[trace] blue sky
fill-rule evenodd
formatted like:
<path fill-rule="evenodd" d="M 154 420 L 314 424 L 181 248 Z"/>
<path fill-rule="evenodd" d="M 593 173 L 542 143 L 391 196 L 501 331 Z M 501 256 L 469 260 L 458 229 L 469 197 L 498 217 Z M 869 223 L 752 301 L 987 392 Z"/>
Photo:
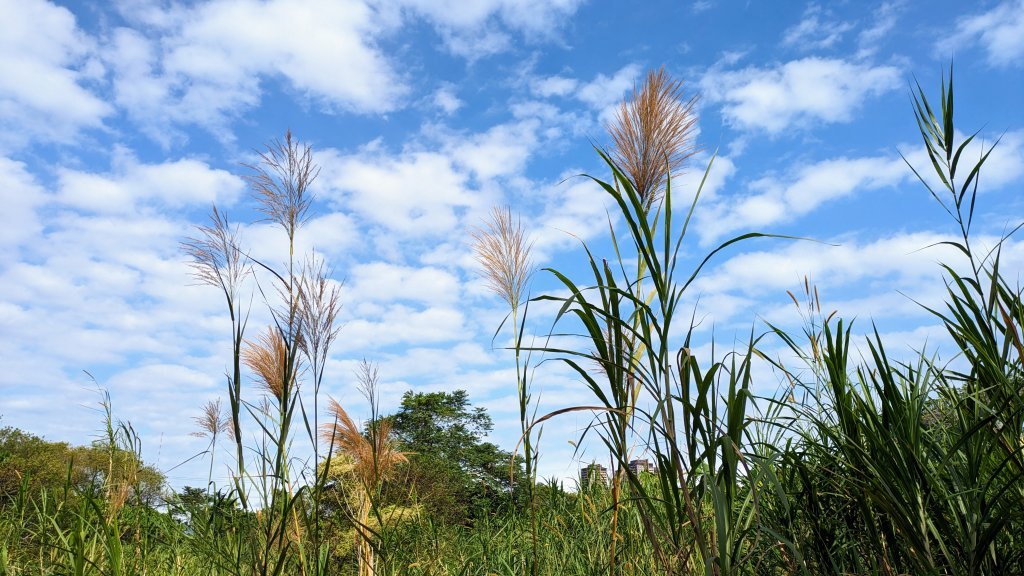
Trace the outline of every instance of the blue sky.
<path fill-rule="evenodd" d="M 981 180 L 978 241 L 989 242 L 1024 216 L 1024 1 L 955 2 L 738 3 L 721 1 L 624 3 L 575 0 L 211 0 L 185 3 L 135 0 L 77 3 L 0 0 L 0 362 L 0 422 L 60 440 L 87 442 L 101 426 L 88 370 L 113 397 L 115 414 L 141 431 L 146 460 L 168 469 L 205 448 L 192 420 L 206 401 L 223 395 L 231 331 L 217 290 L 195 285 L 179 244 L 216 204 L 234 220 L 255 257 L 278 264 L 287 256 L 281 233 L 258 219 L 241 176 L 257 150 L 289 129 L 312 147 L 321 169 L 313 218 L 298 239 L 302 251 L 316 250 L 343 284 L 343 327 L 328 370 L 326 390 L 357 414 L 367 414 L 351 371 L 362 357 L 380 363 L 382 407 L 390 411 L 405 390 L 464 389 L 496 419 L 495 441 L 510 448 L 517 436 L 514 364 L 502 341 L 490 339 L 505 312 L 477 275 L 468 233 L 497 205 L 510 204 L 530 228 L 539 265 L 579 272 L 582 255 L 570 232 L 608 254 L 606 202 L 597 189 L 574 174 L 608 176 L 592 146 L 607 144 L 604 126 L 616 105 L 647 70 L 663 66 L 699 99 L 699 153 L 674 183 L 681 195 L 691 194 L 712 153 L 718 152 L 686 249 L 695 259 L 729 236 L 753 230 L 815 238 L 824 242 L 750 242 L 722 255 L 692 288 L 701 351 L 764 328 L 763 320 L 797 328 L 801 320 L 785 291 L 798 291 L 807 275 L 819 286 L 825 305 L 867 329 L 873 319 L 895 350 L 943 349 L 942 329 L 913 300 L 936 304 L 942 296 L 937 250 L 920 250 L 953 233 L 953 224 L 916 181 L 898 153 L 924 167 L 907 91 L 916 78 L 932 96 L 951 60 L 955 64 L 958 126 L 989 143 L 1003 136 Z M 587 418 L 570 415 L 545 427 L 541 475 L 574 476 L 571 445 Z M 582 386 L 552 362 L 534 374 L 542 411 L 588 402 Z M 176 486 L 205 483 L 205 466 L 194 462 L 169 473 Z M 1024 250 L 1015 240 L 1006 245 L 1004 271 L 1018 276 Z M 255 292 L 251 336 L 268 320 L 259 292 Z M 761 366 L 757 389 L 770 395 L 780 380 Z M 550 327 L 550 309 L 533 310 L 537 334 Z M 549 276 L 536 275 L 534 295 L 554 287 Z"/>

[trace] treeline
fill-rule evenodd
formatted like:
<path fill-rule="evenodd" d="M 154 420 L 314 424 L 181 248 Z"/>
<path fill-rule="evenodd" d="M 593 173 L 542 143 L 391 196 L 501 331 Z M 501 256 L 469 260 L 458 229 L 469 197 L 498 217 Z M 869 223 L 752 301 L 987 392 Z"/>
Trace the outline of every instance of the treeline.
<path fill-rule="evenodd" d="M 0 542 L 10 569 L 18 559 L 46 556 L 47 538 L 41 536 L 58 523 L 67 519 L 66 511 L 92 507 L 110 509 L 109 486 L 125 485 L 128 494 L 121 508 L 148 517 L 156 541 L 180 542 L 200 532 L 215 537 L 217 531 L 249 527 L 260 512 L 245 513 L 229 486 L 186 487 L 172 492 L 160 471 L 143 463 L 134 451 L 99 440 L 88 446 L 73 446 L 64 442 L 51 442 L 15 427 L 0 428 L 0 506 L 4 539 Z M 484 439 L 493 429 L 492 419 L 483 408 L 470 406 L 465 390 L 451 392 L 405 393 L 398 411 L 378 420 L 389 422 L 392 436 L 404 459 L 384 486 L 374 506 L 385 511 L 391 523 L 427 518 L 439 525 L 469 527 L 511 514 L 524 505 L 526 491 L 522 457 L 517 458 Z M 320 516 L 334 545 L 330 561 L 337 571 L 356 564 L 352 551 L 357 531 L 346 509 L 358 481 L 352 475 L 353 462 L 345 454 L 335 458 L 320 497 Z M 20 526 L 12 521 L 12 513 L 20 519 Z"/>

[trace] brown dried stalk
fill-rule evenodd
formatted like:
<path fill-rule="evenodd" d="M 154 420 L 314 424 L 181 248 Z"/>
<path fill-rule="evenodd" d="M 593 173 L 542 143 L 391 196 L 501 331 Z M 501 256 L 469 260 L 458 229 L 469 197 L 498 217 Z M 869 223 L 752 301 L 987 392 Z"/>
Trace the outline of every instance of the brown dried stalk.
<path fill-rule="evenodd" d="M 671 79 L 662 66 L 659 70 L 649 72 L 642 86 L 635 86 L 631 98 L 622 102 L 614 120 L 607 128 L 613 140 L 613 146 L 610 155 L 615 162 L 628 176 L 642 199 L 646 211 L 662 197 L 664 185 L 672 172 L 697 151 L 694 140 L 697 117 L 695 110 L 696 97 L 684 99 L 681 81 Z"/>

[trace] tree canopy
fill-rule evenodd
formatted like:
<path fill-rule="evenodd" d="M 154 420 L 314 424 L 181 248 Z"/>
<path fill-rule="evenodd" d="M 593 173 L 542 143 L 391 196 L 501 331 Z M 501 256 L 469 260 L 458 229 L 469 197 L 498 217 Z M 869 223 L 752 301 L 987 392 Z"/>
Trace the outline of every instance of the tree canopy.
<path fill-rule="evenodd" d="M 493 421 L 484 408 L 471 406 L 465 390 L 450 392 L 405 392 L 398 412 L 387 418 L 392 420 L 393 432 L 402 450 L 408 453 L 409 462 L 405 474 L 392 484 L 389 493 L 390 497 L 415 499 L 436 517 L 452 522 L 470 522 L 487 513 L 515 503 L 519 491 L 516 486 L 524 479 L 522 458 L 516 458 L 514 469 L 510 469 L 513 455 L 485 439 L 493 428 Z M 509 473 L 514 472 L 514 483 Z"/>
<path fill-rule="evenodd" d="M 163 475 L 155 468 L 142 464 L 135 454 L 116 446 L 112 451 L 103 442 L 95 442 L 89 446 L 73 446 L 65 442 L 52 442 L 13 427 L 2 427 L 0 431 L 0 503 L 14 499 L 23 487 L 28 494 L 37 495 L 44 491 L 51 493 L 69 491 L 83 491 L 102 484 L 108 472 L 112 470 L 116 474 L 123 470 L 131 470 L 133 478 L 127 479 L 133 486 L 133 497 L 137 502 L 149 505 L 155 504 L 159 498 L 164 479 Z"/>

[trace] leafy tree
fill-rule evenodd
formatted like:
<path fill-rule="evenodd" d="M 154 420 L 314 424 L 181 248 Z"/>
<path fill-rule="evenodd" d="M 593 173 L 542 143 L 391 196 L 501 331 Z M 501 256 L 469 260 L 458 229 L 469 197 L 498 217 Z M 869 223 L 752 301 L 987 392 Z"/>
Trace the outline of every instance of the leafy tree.
<path fill-rule="evenodd" d="M 404 393 L 399 411 L 390 417 L 395 436 L 409 460 L 404 476 L 389 485 L 388 496 L 393 500 L 416 499 L 437 521 L 467 523 L 516 503 L 522 492 L 519 485 L 524 480 L 523 459 L 517 456 L 514 469 L 510 469 L 512 454 L 483 439 L 493 428 L 493 421 L 484 408 L 471 406 L 464 389 L 452 392 Z M 515 482 L 510 479 L 510 472 L 514 472 Z"/>
<path fill-rule="evenodd" d="M 15 498 L 24 482 L 28 494 L 37 495 L 44 491 L 52 495 L 75 491 L 84 492 L 103 483 L 108 471 L 113 470 L 116 475 L 122 470 L 131 469 L 133 478 L 127 479 L 132 487 L 132 503 L 152 506 L 159 500 L 164 478 L 160 472 L 152 467 L 143 465 L 135 454 L 121 448 L 109 449 L 105 444 L 97 442 L 90 446 L 73 446 L 64 442 L 51 442 L 27 432 L 11 427 L 0 428 L 0 505 Z"/>

